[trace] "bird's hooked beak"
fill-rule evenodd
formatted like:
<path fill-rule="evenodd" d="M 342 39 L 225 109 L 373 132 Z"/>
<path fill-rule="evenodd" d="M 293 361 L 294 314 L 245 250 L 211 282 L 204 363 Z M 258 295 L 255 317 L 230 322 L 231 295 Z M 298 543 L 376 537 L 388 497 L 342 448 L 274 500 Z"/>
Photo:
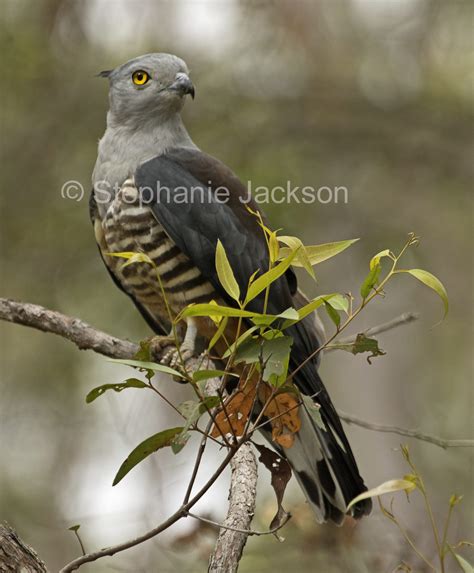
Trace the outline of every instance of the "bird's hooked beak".
<path fill-rule="evenodd" d="M 176 91 L 183 96 L 189 94 L 194 100 L 195 94 L 195 89 L 193 84 L 188 75 L 183 72 L 181 72 L 176 75 L 175 80 L 171 85 L 169 89 Z"/>

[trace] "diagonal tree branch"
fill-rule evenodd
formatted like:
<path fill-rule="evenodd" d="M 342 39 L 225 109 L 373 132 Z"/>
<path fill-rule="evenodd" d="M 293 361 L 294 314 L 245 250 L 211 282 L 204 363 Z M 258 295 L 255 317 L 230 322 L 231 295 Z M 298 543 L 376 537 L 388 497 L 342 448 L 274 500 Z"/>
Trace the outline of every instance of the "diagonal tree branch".
<path fill-rule="evenodd" d="M 230 449 L 211 477 L 206 483 L 187 503 L 183 503 L 173 514 L 155 528 L 135 538 L 116 545 L 107 547 L 80 557 L 67 564 L 59 573 L 70 573 L 78 569 L 81 565 L 93 562 L 106 556 L 111 556 L 136 546 L 156 536 L 170 527 L 175 523 L 181 519 L 187 517 L 189 511 L 207 492 L 226 468 L 229 463 L 243 445 L 248 441 L 249 437 L 243 437 L 239 442 Z M 232 570 L 227 570 L 231 573 L 237 569 Z"/>
<path fill-rule="evenodd" d="M 91 350 L 112 358 L 132 358 L 139 348 L 136 344 L 112 336 L 92 327 L 80 319 L 68 316 L 57 311 L 50 310 L 35 304 L 19 302 L 10 299 L 0 298 L 0 320 L 6 321 L 34 328 L 41 331 L 56 334 L 72 342 L 81 350 Z"/>
<path fill-rule="evenodd" d="M 135 546 L 159 534 L 180 519 L 191 515 L 189 511 L 194 505 L 207 491 L 230 462 L 232 474 L 228 513 L 220 532 L 209 566 L 209 573 L 236 572 L 248 536 L 255 507 L 257 464 L 249 442 L 241 439 L 228 453 L 211 478 L 195 495 L 191 496 L 192 482 L 182 506 L 165 521 L 150 531 L 132 540 L 79 557 L 62 569 L 62 573 L 67 573 L 75 570 L 82 565 Z M 132 358 L 139 349 L 138 345 L 112 336 L 96 329 L 81 320 L 34 304 L 18 302 L 0 297 L 0 319 L 58 335 L 72 342 L 80 349 L 89 349 L 109 357 L 118 358 Z M 341 418 L 347 422 L 370 430 L 393 433 L 429 442 L 444 448 L 474 446 L 474 440 L 446 440 L 414 430 L 371 423 L 350 414 L 340 412 Z M 388 322 L 370 329 L 365 334 L 372 335 L 386 331 L 417 319 L 416 315 L 405 314 Z M 201 456 L 197 457 L 195 473 L 198 469 Z"/>
<path fill-rule="evenodd" d="M 191 490 L 201 459 L 204 448 L 202 446 L 193 473 L 193 477 L 185 500 L 180 508 L 168 519 L 157 527 L 134 539 L 80 557 L 63 568 L 63 572 L 73 571 L 83 564 L 92 562 L 105 556 L 110 556 L 135 546 L 159 534 L 180 519 L 189 516 L 188 511 L 200 498 L 230 462 L 232 474 L 227 517 L 223 525 L 230 524 L 245 531 L 232 531 L 223 527 L 217 540 L 214 551 L 211 557 L 210 570 L 214 572 L 225 571 L 230 573 L 236 571 L 248 536 L 246 532 L 250 527 L 255 507 L 257 475 L 257 463 L 250 444 L 245 442 L 230 452 L 206 485 L 192 498 Z M 83 321 L 37 305 L 0 298 L 0 319 L 58 335 L 72 342 L 80 349 L 89 349 L 109 357 L 118 358 L 132 358 L 140 348 L 136 344 L 113 337 L 92 327 Z M 214 388 L 210 380 L 206 386 L 207 393 L 211 394 L 220 385 L 218 379 Z M 189 366 L 193 370 L 199 369 L 198 361 L 194 360 Z"/>
<path fill-rule="evenodd" d="M 34 328 L 44 332 L 56 334 L 72 342 L 80 349 L 85 350 L 89 349 L 112 358 L 132 358 L 139 349 L 139 345 L 112 336 L 94 328 L 81 320 L 35 304 L 19 302 L 4 298 L 0 298 L 0 320 L 6 321 Z M 456 447 L 474 447 L 474 440 L 464 439 L 448 440 L 412 429 L 377 424 L 366 421 L 351 414 L 338 412 L 344 421 L 374 431 L 393 433 L 431 443 L 443 448 Z M 379 334 L 416 320 L 418 316 L 413 313 L 405 313 L 387 322 L 369 329 L 364 334 L 369 335 Z M 337 341 L 345 344 L 354 341 L 354 337 L 349 337 Z"/>

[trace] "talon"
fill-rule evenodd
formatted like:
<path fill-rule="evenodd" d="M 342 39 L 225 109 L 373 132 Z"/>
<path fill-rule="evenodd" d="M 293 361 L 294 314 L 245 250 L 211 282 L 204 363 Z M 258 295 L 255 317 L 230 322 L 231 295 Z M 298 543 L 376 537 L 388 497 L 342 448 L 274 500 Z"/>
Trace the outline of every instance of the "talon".
<path fill-rule="evenodd" d="M 170 366 L 173 368 L 177 367 L 180 363 L 180 357 L 178 352 L 177 350 L 173 352 L 170 363 Z"/>
<path fill-rule="evenodd" d="M 174 337 L 170 336 L 155 336 L 150 339 L 149 345 L 150 355 L 153 360 L 160 363 L 165 361 L 169 356 L 169 354 L 176 350 L 176 343 Z"/>
<path fill-rule="evenodd" d="M 152 359 L 160 363 L 174 368 L 178 366 L 183 362 L 185 367 L 187 361 L 194 357 L 195 349 L 195 342 L 197 333 L 197 329 L 195 323 L 192 319 L 188 318 L 186 322 L 187 327 L 185 336 L 179 351 L 176 347 L 176 339 L 172 336 L 156 336 L 150 339 L 149 346 Z"/>

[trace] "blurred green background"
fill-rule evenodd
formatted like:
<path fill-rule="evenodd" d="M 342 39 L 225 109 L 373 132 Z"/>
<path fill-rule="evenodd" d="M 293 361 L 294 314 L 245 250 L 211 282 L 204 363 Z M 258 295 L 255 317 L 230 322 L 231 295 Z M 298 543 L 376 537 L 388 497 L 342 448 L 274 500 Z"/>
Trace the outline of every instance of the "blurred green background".
<path fill-rule="evenodd" d="M 338 407 L 371 421 L 418 428 L 447 438 L 472 436 L 472 281 L 473 5 L 471 1 L 419 0 L 233 1 L 1 0 L 0 32 L 2 123 L 2 276 L 1 295 L 33 302 L 73 315 L 117 336 L 138 340 L 151 334 L 137 312 L 111 282 L 98 256 L 88 217 L 87 196 L 80 202 L 60 197 L 64 181 L 79 180 L 88 195 L 97 142 L 104 129 L 107 106 L 107 82 L 94 75 L 141 53 L 160 50 L 175 53 L 187 61 L 198 95 L 187 103 L 183 116 L 193 138 L 202 149 L 220 158 L 253 185 L 345 186 L 349 192 L 348 204 L 263 205 L 273 224 L 311 244 L 358 237 L 362 240 L 347 252 L 317 268 L 318 286 L 301 279 L 308 295 L 334 291 L 357 292 L 371 256 L 383 248 L 399 249 L 411 230 L 422 237 L 421 245 L 407 255 L 405 266 L 425 268 L 440 277 L 448 289 L 452 309 L 444 324 L 433 328 L 443 309 L 433 293 L 409 277 L 396 277 L 386 295 L 363 313 L 354 332 L 389 319 L 405 311 L 419 311 L 421 320 L 379 337 L 386 355 L 369 366 L 364 357 L 332 352 L 323 362 L 322 375 Z M 189 444 L 178 457 L 164 451 L 141 465 L 116 488 L 110 488 L 116 469 L 138 441 L 176 421 L 163 405 L 140 392 L 107 395 L 88 406 L 83 398 L 94 385 L 122 380 L 129 372 L 90 352 L 81 352 L 60 338 L 2 323 L 0 518 L 8 520 L 54 571 L 79 554 L 79 547 L 68 527 L 78 523 L 87 550 L 124 540 L 152 527 L 177 507 L 189 476 L 195 445 Z M 241 567 L 243 573 L 290 571 L 334 573 L 391 572 L 403 561 L 424 572 L 394 526 L 375 509 L 371 518 L 339 528 L 316 526 L 295 483 L 285 501 L 295 516 L 285 530 L 286 543 L 279 544 L 273 537 L 250 538 Z M 466 449 L 444 451 L 432 445 L 350 426 L 347 430 L 367 484 L 373 486 L 408 472 L 399 450 L 400 440 L 407 443 L 432 495 L 437 520 L 444 519 L 451 492 L 466 496 L 453 519 L 452 540 L 473 538 L 473 455 Z M 146 545 L 84 568 L 85 572 L 202 572 L 216 533 L 187 520 Z M 419 497 L 398 495 L 394 509 L 428 555 L 434 559 L 434 545 Z M 261 470 L 256 528 L 266 528 L 275 509 L 266 469 Z M 218 520 L 225 514 L 228 474 L 199 505 L 199 511 Z M 163 380 L 163 387 L 175 401 L 189 397 L 189 390 Z M 215 451 L 208 457 L 201 483 L 221 455 Z"/>

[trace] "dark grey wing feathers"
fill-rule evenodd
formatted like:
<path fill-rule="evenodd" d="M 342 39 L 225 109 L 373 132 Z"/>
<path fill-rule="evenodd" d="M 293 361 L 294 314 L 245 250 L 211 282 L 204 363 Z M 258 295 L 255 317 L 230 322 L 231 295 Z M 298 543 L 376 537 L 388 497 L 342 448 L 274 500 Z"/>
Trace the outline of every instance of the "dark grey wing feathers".
<path fill-rule="evenodd" d="M 215 252 L 218 239 L 222 242 L 240 288 L 241 294 L 245 296 L 250 276 L 256 271 L 267 271 L 269 264 L 268 249 L 264 235 L 255 216 L 248 212 L 242 199 L 247 199 L 245 188 L 230 170 L 217 160 L 196 150 L 177 150 L 154 158 L 141 165 L 135 173 L 135 183 L 138 190 L 155 189 L 155 200 L 150 205 L 156 218 L 179 248 L 187 255 L 229 304 L 235 304 L 224 291 L 218 279 L 215 264 Z M 296 368 L 320 345 L 310 317 L 286 331 L 294 338 L 290 367 Z M 296 278 L 292 271 L 271 285 L 267 311 L 277 315 L 294 304 L 292 293 L 297 287 Z M 298 385 L 305 394 L 312 395 L 322 392 L 323 386 L 315 370 L 315 362 L 309 361 L 301 371 Z M 222 201 L 215 197 L 214 189 L 219 187 L 229 189 L 229 201 Z M 249 304 L 248 308 L 259 312 L 263 310 L 264 293 Z M 253 202 L 251 210 L 258 210 Z"/>
<path fill-rule="evenodd" d="M 150 205 L 156 218 L 179 248 L 188 256 L 222 296 L 227 300 L 227 296 L 219 282 L 215 266 L 215 253 L 218 239 L 222 242 L 239 285 L 242 296 L 246 293 L 250 276 L 256 271 L 266 271 L 268 267 L 268 252 L 264 236 L 255 217 L 245 209 L 244 204 L 237 210 L 235 203 L 224 202 L 215 196 L 214 189 L 202 183 L 174 158 L 164 155 L 155 158 L 141 165 L 136 171 L 135 182 L 138 189 L 154 189 L 156 200 Z M 270 311 L 281 312 L 292 305 L 290 285 L 285 277 L 272 286 Z M 263 307 L 263 295 L 256 299 L 250 307 L 260 311 Z"/>

